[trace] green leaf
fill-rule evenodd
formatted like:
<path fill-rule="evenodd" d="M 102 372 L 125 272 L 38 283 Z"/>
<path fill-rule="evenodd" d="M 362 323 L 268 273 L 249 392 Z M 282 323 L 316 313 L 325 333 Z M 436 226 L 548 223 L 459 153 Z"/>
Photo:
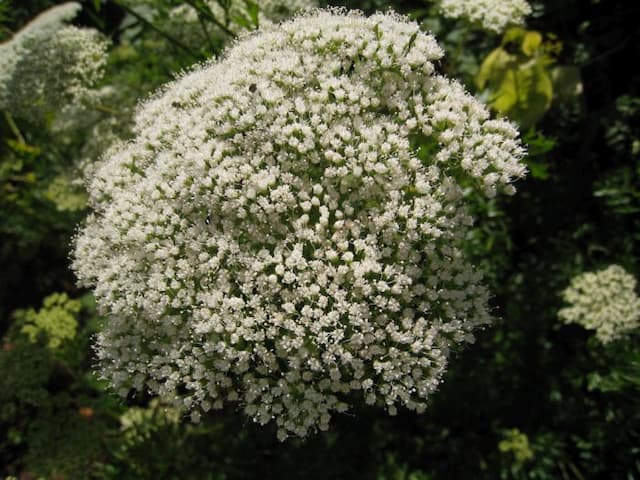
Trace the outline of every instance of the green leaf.
<path fill-rule="evenodd" d="M 537 162 L 529 160 L 526 162 L 532 178 L 540 180 L 545 180 L 549 178 L 548 166 L 540 162 Z"/>
<path fill-rule="evenodd" d="M 537 62 L 533 62 L 507 70 L 495 93 L 491 104 L 496 110 L 512 118 L 525 127 L 535 124 L 546 112 L 550 106 L 553 95 L 552 83 L 549 75 L 543 67 Z"/>
<path fill-rule="evenodd" d="M 550 107 L 553 96 L 553 87 L 551 79 L 546 67 L 547 59 L 541 57 L 526 60 L 510 54 L 501 47 L 491 52 L 483 62 L 476 78 L 477 88 L 490 90 L 490 105 L 500 113 L 507 116 L 516 121 L 523 127 L 528 127 L 536 123 L 546 112 Z"/>
<path fill-rule="evenodd" d="M 240 26 L 247 29 L 251 29 L 253 26 L 252 22 L 246 17 L 244 15 L 240 14 L 235 14 L 237 15 L 232 15 L 231 18 L 232 22 L 235 23 Z"/>
<path fill-rule="evenodd" d="M 252 23 L 253 23 L 253 26 L 258 27 L 259 25 L 259 18 L 260 8 L 258 4 L 250 0 L 245 0 L 246 8 L 247 13 L 248 13 Z"/>
<path fill-rule="evenodd" d="M 482 63 L 476 78 L 476 84 L 479 89 L 484 89 L 488 83 L 492 82 L 504 75 L 511 64 L 515 61 L 515 57 L 509 54 L 506 50 L 500 47 L 492 51 L 485 59 Z"/>
<path fill-rule="evenodd" d="M 31 146 L 23 142 L 15 140 L 10 139 L 6 139 L 7 144 L 13 152 L 26 158 L 34 159 L 41 154 L 41 150 L 39 147 Z"/>
<path fill-rule="evenodd" d="M 527 32 L 524 28 L 520 27 L 511 27 L 505 32 L 502 43 L 503 46 L 509 43 L 514 43 L 519 44 Z"/>
<path fill-rule="evenodd" d="M 535 31 L 527 31 L 523 39 L 521 47 L 523 53 L 528 56 L 533 56 L 540 49 L 543 40 L 542 36 L 539 32 Z"/>

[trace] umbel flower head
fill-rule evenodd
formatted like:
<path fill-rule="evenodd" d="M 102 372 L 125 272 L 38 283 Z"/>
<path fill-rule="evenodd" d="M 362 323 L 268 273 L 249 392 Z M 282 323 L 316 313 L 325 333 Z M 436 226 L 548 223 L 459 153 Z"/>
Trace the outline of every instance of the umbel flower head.
<path fill-rule="evenodd" d="M 530 14 L 532 10 L 530 4 L 525 0 L 440 0 L 440 10 L 444 16 L 455 19 L 462 18 L 473 24 L 477 24 L 485 30 L 497 33 L 502 33 L 509 25 L 519 25 L 524 22 L 524 18 Z"/>
<path fill-rule="evenodd" d="M 327 428 L 333 411 L 343 412 L 357 399 L 384 407 L 393 415 L 399 405 L 421 412 L 443 376 L 451 346 L 471 341 L 473 329 L 488 322 L 487 291 L 464 255 L 461 245 L 472 221 L 465 207 L 463 189 L 474 187 L 491 197 L 498 191 L 514 192 L 511 182 L 525 174 L 517 131 L 508 121 L 490 119 L 486 109 L 459 85 L 436 73 L 435 64 L 443 54 L 436 41 L 408 19 L 392 14 L 363 15 L 335 10 L 319 10 L 241 38 L 220 60 L 201 66 L 166 87 L 137 111 L 135 138 L 106 156 L 89 186 L 93 213 L 76 239 L 74 267 L 82 285 L 94 287 L 97 300 L 108 317 L 96 344 L 102 372 L 123 395 L 133 388 L 169 397 L 198 419 L 201 412 L 235 402 L 260 425 L 275 421 L 279 438 Z"/>
<path fill-rule="evenodd" d="M 578 275 L 572 279 L 569 287 L 563 291 L 562 296 L 569 305 L 559 311 L 559 318 L 566 323 L 576 323 L 587 329 L 596 331 L 596 338 L 604 344 L 617 339 L 640 327 L 640 299 L 636 293 L 636 278 L 619 265 L 611 265 L 606 268 L 595 272 L 589 272 Z"/>
<path fill-rule="evenodd" d="M 13 36 L 11 40 L 0 45 L 0 107 L 18 116 L 33 117 L 42 112 L 55 110 L 69 103 L 86 101 L 91 95 L 91 89 L 102 76 L 106 62 L 107 41 L 97 30 L 66 25 L 77 13 L 81 7 L 77 2 L 70 2 L 52 8 L 42 13 Z"/>

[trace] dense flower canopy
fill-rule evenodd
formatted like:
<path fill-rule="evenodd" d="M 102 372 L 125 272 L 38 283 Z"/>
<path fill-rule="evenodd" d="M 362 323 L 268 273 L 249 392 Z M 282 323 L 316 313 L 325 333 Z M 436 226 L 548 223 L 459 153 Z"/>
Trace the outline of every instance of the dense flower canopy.
<path fill-rule="evenodd" d="M 91 89 L 102 76 L 106 63 L 106 53 L 108 42 L 97 30 L 72 26 L 65 24 L 73 19 L 81 8 L 80 3 L 68 2 L 52 8 L 42 13 L 18 32 L 7 42 L 0 44 L 0 107 L 20 116 L 30 117 L 43 111 L 50 111 L 71 102 L 80 102 L 88 99 L 91 94 Z"/>
<path fill-rule="evenodd" d="M 436 63 L 443 54 L 436 41 L 407 19 L 391 14 L 363 15 L 319 10 L 241 38 L 220 60 L 200 67 L 169 85 L 138 109 L 133 140 L 111 150 L 98 168 L 89 188 L 94 212 L 76 239 L 74 267 L 82 285 L 94 287 L 96 299 L 108 317 L 97 342 L 102 372 L 122 394 L 135 387 L 168 397 L 198 420 L 201 412 L 235 401 L 261 425 L 275 420 L 280 438 L 327 428 L 332 412 L 343 412 L 357 397 L 395 413 L 397 405 L 421 412 L 443 375 L 451 346 L 472 340 L 473 329 L 488 322 L 487 294 L 480 275 L 466 259 L 461 246 L 472 221 L 465 207 L 463 191 L 472 187 L 489 196 L 514 190 L 511 182 L 525 174 L 517 131 L 508 121 L 490 119 L 487 110 L 458 84 L 436 73 Z"/>
<path fill-rule="evenodd" d="M 615 340 L 640 327 L 640 299 L 636 292 L 637 280 L 619 265 L 611 265 L 606 268 L 595 272 L 586 272 L 573 278 L 569 287 L 565 289 L 562 295 L 568 306 L 560 310 L 559 317 L 566 323 L 576 323 L 588 329 L 596 331 L 596 337 L 600 342 L 605 343 Z"/>
<path fill-rule="evenodd" d="M 530 14 L 532 10 L 530 4 L 525 0 L 441 0 L 440 8 L 444 16 L 452 18 L 462 18 L 472 23 L 480 25 L 483 29 L 497 33 L 501 33 L 510 25 L 515 25 L 522 24 L 526 16 Z"/>

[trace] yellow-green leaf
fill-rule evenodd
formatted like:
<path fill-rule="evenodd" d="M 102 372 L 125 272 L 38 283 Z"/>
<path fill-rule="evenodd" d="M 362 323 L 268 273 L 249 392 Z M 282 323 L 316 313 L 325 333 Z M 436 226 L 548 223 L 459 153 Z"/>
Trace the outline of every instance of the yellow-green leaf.
<path fill-rule="evenodd" d="M 527 31 L 523 39 L 521 47 L 524 54 L 528 56 L 533 56 L 540 49 L 543 40 L 542 36 L 539 32 L 535 31 Z"/>
<path fill-rule="evenodd" d="M 520 27 L 510 27 L 505 33 L 503 37 L 502 45 L 505 45 L 509 43 L 514 43 L 519 44 L 527 32 L 524 28 Z"/>
<path fill-rule="evenodd" d="M 505 74 L 507 70 L 515 60 L 515 57 L 509 54 L 506 50 L 500 47 L 492 51 L 483 61 L 476 77 L 476 84 L 478 88 L 482 90 L 489 84 L 499 82 L 500 78 Z"/>
<path fill-rule="evenodd" d="M 508 116 L 519 123 L 523 127 L 528 127 L 536 123 L 546 112 L 550 107 L 553 96 L 553 89 L 551 79 L 544 66 L 537 62 L 533 61 L 510 70 L 503 80 L 494 95 L 492 106 L 498 111 Z"/>

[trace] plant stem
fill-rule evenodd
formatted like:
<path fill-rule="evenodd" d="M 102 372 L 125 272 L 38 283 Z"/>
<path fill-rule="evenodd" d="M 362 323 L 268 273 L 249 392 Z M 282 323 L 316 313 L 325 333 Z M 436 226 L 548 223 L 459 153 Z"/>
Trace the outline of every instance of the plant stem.
<path fill-rule="evenodd" d="M 207 27 L 205 23 L 200 15 L 198 15 L 198 19 L 206 38 L 210 49 L 212 54 L 215 49 L 214 45 L 208 31 Z"/>
<path fill-rule="evenodd" d="M 25 138 L 20 131 L 18 127 L 10 113 L 6 111 L 3 111 L 5 119 L 11 131 L 21 144 L 26 144 Z"/>
<path fill-rule="evenodd" d="M 570 469 L 579 480 L 585 480 L 584 477 L 573 462 L 569 461 L 568 464 L 568 465 Z"/>
<path fill-rule="evenodd" d="M 211 11 L 207 8 L 203 8 L 193 0 L 186 0 L 184 1 L 198 11 L 197 12 L 201 14 L 213 23 L 225 33 L 234 39 L 237 35 L 216 18 Z"/>
<path fill-rule="evenodd" d="M 468 36 L 469 28 L 465 28 L 462 32 L 457 43 L 456 49 L 452 59 L 451 63 L 457 70 L 459 60 L 465 43 Z"/>
<path fill-rule="evenodd" d="M 116 110 L 113 109 L 107 106 L 101 105 L 102 104 L 97 104 L 92 107 L 97 111 L 113 115 L 117 113 Z"/>
<path fill-rule="evenodd" d="M 129 7 L 121 2 L 120 0 L 113 0 L 114 3 L 131 15 L 139 21 L 153 30 L 165 38 L 170 42 L 189 54 L 197 60 L 202 60 L 202 56 L 192 50 L 186 45 L 168 33 L 162 30 L 146 19 Z"/>

